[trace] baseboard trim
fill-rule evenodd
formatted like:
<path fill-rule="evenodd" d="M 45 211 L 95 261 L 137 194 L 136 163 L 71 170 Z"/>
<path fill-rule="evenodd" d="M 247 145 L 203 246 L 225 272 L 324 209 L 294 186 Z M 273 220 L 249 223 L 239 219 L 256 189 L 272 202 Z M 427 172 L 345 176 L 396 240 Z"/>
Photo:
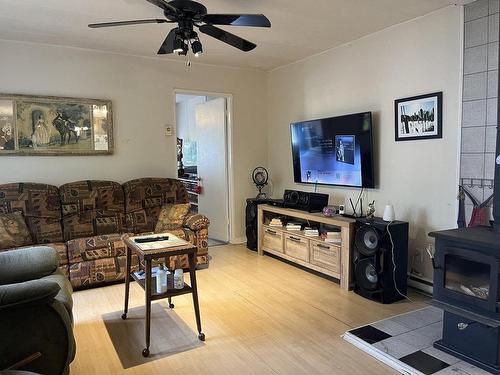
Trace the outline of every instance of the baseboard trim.
<path fill-rule="evenodd" d="M 237 237 L 235 238 L 234 238 L 230 240 L 230 244 L 242 244 L 246 243 L 246 237 Z"/>
<path fill-rule="evenodd" d="M 414 288 L 422 291 L 431 295 L 432 295 L 433 291 L 433 283 L 429 280 L 425 278 L 423 278 L 410 274 L 408 276 L 408 285 Z"/>

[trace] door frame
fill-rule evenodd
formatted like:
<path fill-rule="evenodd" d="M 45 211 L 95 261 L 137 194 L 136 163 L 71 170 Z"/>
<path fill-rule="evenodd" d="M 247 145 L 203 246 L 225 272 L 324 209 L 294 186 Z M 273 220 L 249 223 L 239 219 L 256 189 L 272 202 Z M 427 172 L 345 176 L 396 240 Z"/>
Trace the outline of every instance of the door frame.
<path fill-rule="evenodd" d="M 228 93 L 215 92 L 209 91 L 197 90 L 178 88 L 174 88 L 173 93 L 173 107 L 175 131 L 174 135 L 177 137 L 177 123 L 176 96 L 179 94 L 197 96 L 209 96 L 222 97 L 226 99 L 226 169 L 228 192 L 228 223 L 229 229 L 228 234 L 230 243 L 234 243 L 236 240 L 233 224 L 236 218 L 235 216 L 234 185 L 233 158 L 233 95 Z M 173 160 L 177 160 L 176 148 L 173 149 Z M 177 173 L 177 166 L 175 170 Z"/>

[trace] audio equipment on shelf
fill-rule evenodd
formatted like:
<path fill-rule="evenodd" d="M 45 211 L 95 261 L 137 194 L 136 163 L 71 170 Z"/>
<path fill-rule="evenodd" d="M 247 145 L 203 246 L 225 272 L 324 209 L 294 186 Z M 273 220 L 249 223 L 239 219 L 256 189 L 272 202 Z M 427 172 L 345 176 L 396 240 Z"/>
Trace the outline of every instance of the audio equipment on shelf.
<path fill-rule="evenodd" d="M 283 199 L 268 199 L 267 202 L 267 204 L 277 207 L 283 207 L 284 203 Z"/>
<path fill-rule="evenodd" d="M 285 190 L 284 195 L 284 202 L 283 206 L 286 208 L 292 208 L 310 212 L 321 212 L 325 206 L 329 205 L 328 204 L 329 194 L 315 193 L 305 192 L 294 190 Z"/>
<path fill-rule="evenodd" d="M 360 219 L 356 221 L 354 246 L 354 256 L 355 292 L 363 297 L 387 304 L 406 298 L 407 289 L 408 230 L 410 224 L 400 221 L 386 222 L 379 218 L 371 219 Z"/>
<path fill-rule="evenodd" d="M 258 199 L 247 199 L 246 213 L 245 217 L 246 227 L 247 247 L 248 249 L 256 251 L 258 247 L 258 235 L 257 230 L 258 226 L 257 221 L 257 212 L 259 204 L 265 204 L 269 201 L 265 199 Z"/>

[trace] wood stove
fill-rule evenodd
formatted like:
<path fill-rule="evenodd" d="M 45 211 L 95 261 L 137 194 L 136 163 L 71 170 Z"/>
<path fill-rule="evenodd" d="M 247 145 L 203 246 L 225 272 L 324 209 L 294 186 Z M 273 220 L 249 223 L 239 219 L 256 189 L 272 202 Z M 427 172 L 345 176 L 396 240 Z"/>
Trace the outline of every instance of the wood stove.
<path fill-rule="evenodd" d="M 497 124 L 497 147 L 495 169 L 495 183 L 493 217 L 495 221 L 491 227 L 464 228 L 430 233 L 436 240 L 436 253 L 433 260 L 434 266 L 433 304 L 444 310 L 442 339 L 434 343 L 435 347 L 494 374 L 500 374 L 500 286 L 499 282 L 500 266 L 500 128 Z M 500 105 L 497 122 L 500 117 Z"/>
<path fill-rule="evenodd" d="M 444 310 L 443 331 L 442 339 L 434 344 L 435 347 L 496 374 L 500 374 L 500 290 L 499 286 L 500 264 L 500 234 L 492 227 L 474 227 L 430 233 L 436 240 L 436 253 L 434 261 L 434 281 L 433 304 Z"/>

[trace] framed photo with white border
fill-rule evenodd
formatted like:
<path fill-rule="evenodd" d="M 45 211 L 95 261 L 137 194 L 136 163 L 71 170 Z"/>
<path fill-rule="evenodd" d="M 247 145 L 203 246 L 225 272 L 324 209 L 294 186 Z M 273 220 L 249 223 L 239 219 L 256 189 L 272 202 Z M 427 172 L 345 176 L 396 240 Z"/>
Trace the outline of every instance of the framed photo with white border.
<path fill-rule="evenodd" d="M 395 141 L 404 141 L 442 138 L 442 106 L 443 92 L 434 93 L 395 100 Z"/>

